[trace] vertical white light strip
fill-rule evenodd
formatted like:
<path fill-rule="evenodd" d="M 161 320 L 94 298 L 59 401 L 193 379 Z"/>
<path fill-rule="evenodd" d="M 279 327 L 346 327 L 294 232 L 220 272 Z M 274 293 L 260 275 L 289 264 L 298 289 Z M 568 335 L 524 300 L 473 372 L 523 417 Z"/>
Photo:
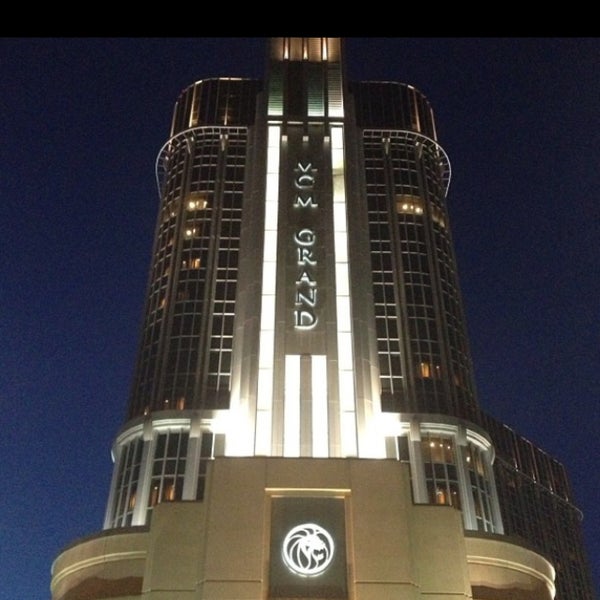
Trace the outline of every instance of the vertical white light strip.
<path fill-rule="evenodd" d="M 313 457 L 320 457 L 327 458 L 329 454 L 328 415 L 327 386 L 325 383 L 327 380 L 327 363 L 325 355 L 312 355 L 312 379 L 311 383 L 312 405 L 312 453 Z"/>
<path fill-rule="evenodd" d="M 357 456 L 357 446 L 356 405 L 354 383 L 352 329 L 349 290 L 348 245 L 344 164 L 343 125 L 331 125 L 332 172 L 333 182 L 333 205 L 336 284 L 337 335 L 340 404 L 341 446 L 342 456 Z"/>
<path fill-rule="evenodd" d="M 296 457 L 300 456 L 300 355 L 285 355 L 285 390 L 283 454 L 287 457 Z"/>
<path fill-rule="evenodd" d="M 197 124 L 197 118 L 194 117 L 197 113 L 196 100 L 198 85 L 197 81 L 193 86 L 192 98 L 191 102 L 190 111 L 189 115 L 188 128 L 194 128 Z"/>
<path fill-rule="evenodd" d="M 268 133 L 264 241 L 259 353 L 259 362 L 255 443 L 255 455 L 271 455 L 273 379 L 275 317 L 275 289 L 277 261 L 277 235 L 279 191 L 280 125 L 269 125 Z"/>

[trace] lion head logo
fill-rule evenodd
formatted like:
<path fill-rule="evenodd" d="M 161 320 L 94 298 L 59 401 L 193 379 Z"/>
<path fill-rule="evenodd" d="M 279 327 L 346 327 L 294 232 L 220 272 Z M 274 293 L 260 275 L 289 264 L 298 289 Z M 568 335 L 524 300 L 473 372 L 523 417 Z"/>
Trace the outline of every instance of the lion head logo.
<path fill-rule="evenodd" d="M 333 559 L 334 549 L 334 543 L 330 534 L 317 524 L 305 523 L 295 527 L 289 531 L 283 542 L 282 549 L 282 556 L 285 564 L 292 572 L 302 576 L 313 576 L 320 575 L 329 565 Z"/>

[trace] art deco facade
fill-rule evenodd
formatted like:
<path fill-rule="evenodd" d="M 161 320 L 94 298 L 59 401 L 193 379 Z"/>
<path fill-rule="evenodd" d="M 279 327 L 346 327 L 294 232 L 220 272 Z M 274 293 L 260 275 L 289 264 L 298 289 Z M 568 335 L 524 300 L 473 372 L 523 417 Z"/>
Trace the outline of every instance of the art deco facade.
<path fill-rule="evenodd" d="M 225 78 L 199 81 L 183 91 L 176 105 L 170 135 L 156 160 L 160 203 L 139 352 L 127 418 L 113 445 L 115 465 L 103 530 L 66 548 L 53 564 L 53 600 L 88 598 L 201 599 L 335 598 L 593 600 L 581 536 L 580 521 L 562 465 L 478 408 L 446 202 L 450 176 L 449 160 L 437 139 L 433 114 L 426 98 L 409 84 L 345 81 L 340 40 L 333 38 L 277 38 L 270 41 L 268 78 L 264 81 Z"/>

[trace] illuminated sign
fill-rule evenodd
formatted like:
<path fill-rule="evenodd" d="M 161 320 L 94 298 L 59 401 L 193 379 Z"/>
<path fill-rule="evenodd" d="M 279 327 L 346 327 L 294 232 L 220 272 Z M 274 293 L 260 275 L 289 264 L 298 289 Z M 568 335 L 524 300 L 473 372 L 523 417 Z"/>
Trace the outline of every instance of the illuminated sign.
<path fill-rule="evenodd" d="M 292 528 L 287 534 L 282 545 L 282 555 L 284 562 L 289 569 L 297 575 L 309 577 L 321 575 L 331 563 L 334 555 L 334 542 L 327 530 L 314 523 L 305 523 Z"/>
<path fill-rule="evenodd" d="M 294 322 L 296 328 L 304 329 L 311 328 L 316 325 L 317 321 L 316 309 L 317 305 L 317 282 L 315 276 L 315 269 L 317 262 L 315 250 L 316 234 L 310 227 L 305 227 L 296 232 L 293 237 L 296 254 L 296 262 L 299 269 L 296 279 Z M 294 206 L 301 210 L 310 210 L 319 207 L 314 198 L 314 191 L 316 171 L 310 163 L 305 164 L 298 162 L 295 170 L 294 185 L 296 191 L 294 197 Z"/>
<path fill-rule="evenodd" d="M 267 600 L 311 599 L 348 600 L 348 566 L 346 558 L 345 509 L 345 498 L 320 496 L 284 496 L 272 498 L 270 528 L 268 589 Z"/>
<path fill-rule="evenodd" d="M 313 198 L 313 193 L 315 182 L 315 177 L 316 169 L 313 169 L 311 163 L 309 163 L 305 166 L 299 161 L 295 170 L 296 176 L 294 179 L 294 186 L 297 191 L 295 198 L 294 205 L 301 207 L 317 207 L 318 205 Z"/>

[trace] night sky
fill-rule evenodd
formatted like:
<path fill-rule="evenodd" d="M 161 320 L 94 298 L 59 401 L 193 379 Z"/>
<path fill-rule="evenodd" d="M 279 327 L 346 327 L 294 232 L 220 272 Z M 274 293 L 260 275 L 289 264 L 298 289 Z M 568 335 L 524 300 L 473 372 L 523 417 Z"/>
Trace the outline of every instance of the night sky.
<path fill-rule="evenodd" d="M 182 89 L 198 79 L 216 76 L 263 77 L 265 61 L 265 40 L 241 38 L 4 39 L 0 39 L 1 256 L 0 269 L 0 393 L 2 424 L 0 443 L 4 488 L 0 501 L 0 600 L 48 600 L 51 562 L 67 543 L 101 529 L 112 469 L 110 447 L 124 420 L 139 334 L 158 202 L 154 170 L 156 156 L 167 138 L 174 103 Z M 439 140 L 451 159 L 452 175 L 448 201 L 481 407 L 562 462 L 570 473 L 576 503 L 584 513 L 584 532 L 597 589 L 600 585 L 600 419 L 599 415 L 600 367 L 600 39 L 352 38 L 347 43 L 349 78 L 409 82 L 426 94 L 435 110 Z"/>

